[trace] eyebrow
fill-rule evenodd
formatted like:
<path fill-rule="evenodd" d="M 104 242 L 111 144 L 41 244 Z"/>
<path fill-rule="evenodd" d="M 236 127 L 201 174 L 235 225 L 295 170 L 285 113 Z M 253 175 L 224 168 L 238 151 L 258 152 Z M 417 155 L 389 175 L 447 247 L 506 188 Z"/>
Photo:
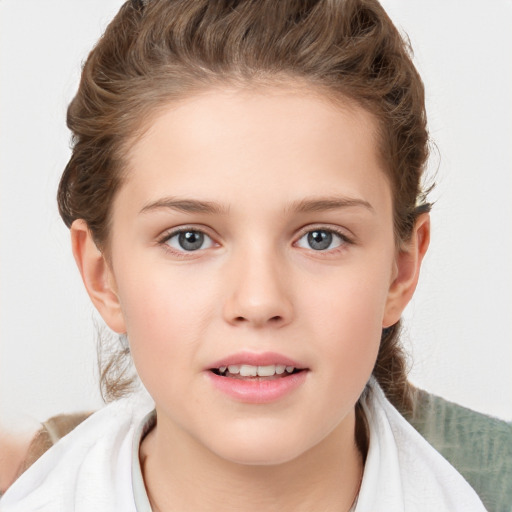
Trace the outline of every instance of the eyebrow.
<path fill-rule="evenodd" d="M 149 203 L 142 208 L 139 213 L 144 213 L 161 209 L 168 209 L 175 210 L 187 213 L 225 214 L 227 213 L 228 209 L 217 203 L 213 202 L 188 199 L 182 199 L 170 197 L 166 197 Z"/>
<path fill-rule="evenodd" d="M 288 209 L 300 213 L 308 213 L 332 210 L 355 207 L 361 207 L 373 213 L 375 213 L 373 206 L 367 201 L 362 199 L 345 197 L 334 196 L 332 197 L 324 197 L 300 200 L 292 203 Z"/>
<path fill-rule="evenodd" d="M 151 202 L 147 204 L 141 209 L 139 213 L 145 213 L 156 210 L 163 209 L 169 209 L 187 213 L 222 214 L 226 214 L 230 209 L 215 202 L 195 200 L 191 199 L 182 199 L 170 197 L 166 197 Z M 285 210 L 300 213 L 308 213 L 340 209 L 354 207 L 362 207 L 373 213 L 376 212 L 370 203 L 361 199 L 335 196 L 337 197 L 325 197 L 299 200 L 292 203 Z"/>

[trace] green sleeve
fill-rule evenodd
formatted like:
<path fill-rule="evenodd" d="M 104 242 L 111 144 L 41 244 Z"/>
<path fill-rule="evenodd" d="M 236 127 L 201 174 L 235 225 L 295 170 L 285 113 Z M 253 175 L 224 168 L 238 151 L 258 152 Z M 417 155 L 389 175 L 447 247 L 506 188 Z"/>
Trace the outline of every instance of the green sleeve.
<path fill-rule="evenodd" d="M 414 413 L 407 418 L 417 431 L 461 473 L 478 494 L 489 512 L 512 512 L 512 424 L 468 409 L 421 390 L 417 390 Z"/>

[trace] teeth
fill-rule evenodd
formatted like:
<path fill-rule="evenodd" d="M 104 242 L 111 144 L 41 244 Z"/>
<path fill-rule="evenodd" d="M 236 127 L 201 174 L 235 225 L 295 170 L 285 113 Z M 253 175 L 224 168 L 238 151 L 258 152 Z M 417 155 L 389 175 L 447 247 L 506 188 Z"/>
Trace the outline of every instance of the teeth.
<path fill-rule="evenodd" d="M 292 373 L 296 368 L 292 366 L 278 365 L 256 366 L 250 365 L 245 365 L 234 365 L 224 366 L 219 368 L 219 373 L 223 374 L 227 372 L 234 375 L 239 374 L 243 377 L 267 377 L 275 375 L 282 375 L 285 371 L 288 373 Z"/>
<path fill-rule="evenodd" d="M 258 367 L 247 365 L 241 365 L 240 370 L 240 375 L 244 377 L 248 377 L 257 376 L 258 371 Z"/>
<path fill-rule="evenodd" d="M 258 366 L 257 368 L 257 372 L 258 376 L 264 377 L 267 376 L 272 376 L 276 373 L 276 369 L 275 365 L 270 365 L 268 366 Z"/>

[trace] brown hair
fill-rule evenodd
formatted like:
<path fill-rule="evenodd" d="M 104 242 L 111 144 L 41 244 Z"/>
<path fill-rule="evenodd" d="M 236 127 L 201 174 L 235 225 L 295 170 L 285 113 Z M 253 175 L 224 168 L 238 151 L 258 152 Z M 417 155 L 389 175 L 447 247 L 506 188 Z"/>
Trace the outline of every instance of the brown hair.
<path fill-rule="evenodd" d="M 58 197 L 60 214 L 68 227 L 79 217 L 86 221 L 99 248 L 108 254 L 110 206 L 123 181 L 124 156 L 132 140 L 141 134 L 147 122 L 162 104 L 191 95 L 200 90 L 223 84 L 242 86 L 300 81 L 334 97 L 353 101 L 371 113 L 377 121 L 380 153 L 393 193 L 395 239 L 398 245 L 410 237 L 417 216 L 430 208 L 424 202 L 421 179 L 428 152 L 423 84 L 411 60 L 411 51 L 379 3 L 374 0 L 133 0 L 125 3 L 85 62 L 78 92 L 69 107 L 67 121 L 73 136 L 73 153 L 60 182 Z M 374 374 L 391 401 L 402 411 L 410 408 L 405 361 L 399 341 L 399 323 L 384 330 Z M 117 373 L 113 382 L 109 373 L 120 365 L 109 362 L 102 373 L 103 388 L 110 399 L 116 389 L 124 389 Z"/>

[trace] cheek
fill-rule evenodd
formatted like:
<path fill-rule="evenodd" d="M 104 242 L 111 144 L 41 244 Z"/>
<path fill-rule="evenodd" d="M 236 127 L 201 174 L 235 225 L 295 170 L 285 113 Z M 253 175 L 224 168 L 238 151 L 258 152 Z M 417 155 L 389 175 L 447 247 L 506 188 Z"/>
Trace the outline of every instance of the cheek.
<path fill-rule="evenodd" d="M 339 301 L 335 304 L 331 303 L 329 308 L 325 308 L 322 315 L 321 324 L 328 327 L 325 339 L 327 356 L 337 363 L 343 370 L 345 375 L 360 371 L 364 368 L 372 367 L 378 351 L 381 335 L 381 323 L 375 315 L 375 309 L 371 307 L 370 303 L 352 296 L 346 303 Z M 380 305 L 376 305 L 377 309 L 381 309 Z"/>
<path fill-rule="evenodd" d="M 185 267 L 174 268 L 170 266 L 147 263 L 141 267 L 135 263 L 122 270 L 122 274 L 118 280 L 123 284 L 119 291 L 121 306 L 129 331 L 138 332 L 153 331 L 160 326 L 164 329 L 173 326 L 172 333 L 180 334 L 180 330 L 193 328 L 197 323 L 194 319 L 200 320 L 208 311 L 215 293 L 212 280 L 202 278 L 201 273 Z"/>
<path fill-rule="evenodd" d="M 187 369 L 192 370 L 195 359 L 194 355 L 200 347 L 201 331 L 197 299 L 193 291 L 184 286 L 183 291 L 179 285 L 172 286 L 161 279 L 151 279 L 152 274 L 146 274 L 143 281 L 131 280 L 130 285 L 124 287 L 122 295 L 122 308 L 125 319 L 132 360 L 142 382 L 155 400 L 169 401 L 168 393 L 170 389 L 179 389 L 190 384 L 191 372 L 183 371 Z"/>
<path fill-rule="evenodd" d="M 317 340 L 323 345 L 322 352 L 331 360 L 336 363 L 349 380 L 360 373 L 371 373 L 379 348 L 387 294 L 387 278 L 384 273 L 371 275 L 364 273 L 350 272 L 350 274 L 334 279 L 321 292 L 310 293 L 310 300 L 302 304 L 303 313 L 309 320 L 310 327 L 318 333 Z"/>
<path fill-rule="evenodd" d="M 198 286 L 197 281 L 184 273 L 171 273 L 168 269 L 155 267 L 150 271 L 146 271 L 139 278 L 135 272 L 126 272 L 120 281 L 124 286 L 118 291 L 132 353 L 136 366 L 145 365 L 158 367 L 164 363 L 168 365 L 170 358 L 176 361 L 200 343 L 205 324 L 209 323 L 213 314 L 212 305 L 216 303 L 211 298 L 214 291 L 206 286 Z"/>

